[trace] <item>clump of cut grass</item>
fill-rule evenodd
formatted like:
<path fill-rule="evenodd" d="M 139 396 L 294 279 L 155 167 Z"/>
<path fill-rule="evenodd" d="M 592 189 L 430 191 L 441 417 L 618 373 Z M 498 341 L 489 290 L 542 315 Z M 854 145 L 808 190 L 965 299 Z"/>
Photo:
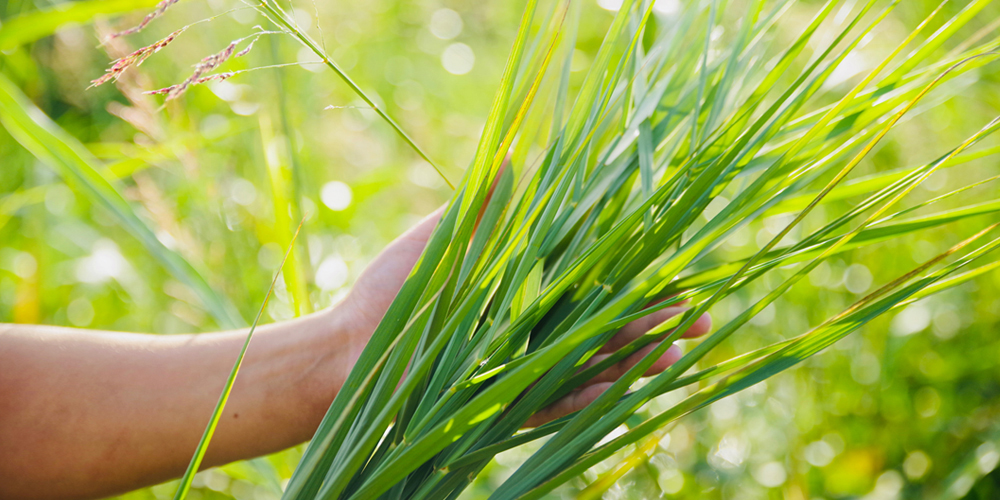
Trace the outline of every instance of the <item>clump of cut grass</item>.
<path fill-rule="evenodd" d="M 771 377 L 811 356 L 883 314 L 960 284 L 998 265 L 990 253 L 1000 244 L 992 223 L 800 335 L 695 371 L 700 361 L 781 296 L 824 261 L 857 248 L 979 216 L 997 217 L 1000 203 L 972 205 L 918 217 L 903 217 L 993 179 L 986 179 L 908 208 L 900 207 L 911 192 L 936 171 L 962 163 L 963 155 L 1000 128 L 996 119 L 931 162 L 849 184 L 843 182 L 886 136 L 930 94 L 947 97 L 956 90 L 948 82 L 994 59 L 1000 38 L 976 41 L 940 58 L 937 50 L 989 2 L 974 0 L 919 43 L 940 16 L 944 2 L 849 90 L 830 84 L 831 76 L 901 2 L 868 0 L 847 8 L 843 24 L 829 18 L 841 2 L 827 0 L 790 43 L 772 46 L 768 36 L 796 1 L 691 2 L 671 21 L 651 27 L 652 0 L 626 0 L 618 11 L 581 85 L 571 94 L 569 81 L 579 5 L 568 1 L 528 1 L 476 152 L 417 264 L 372 337 L 310 443 L 284 493 L 286 499 L 456 498 L 498 452 L 551 435 L 492 495 L 492 499 L 539 498 L 575 476 L 687 414 Z M 665 372 L 637 384 L 650 367 L 704 312 L 764 276 L 778 284 L 694 347 Z M 587 408 L 533 430 L 520 430 L 532 415 L 581 386 L 594 375 L 654 342 L 659 344 Z M 776 214 L 794 214 L 759 250 L 735 262 L 716 265 L 715 251 L 743 227 Z M 271 0 L 256 7 L 274 25 L 312 50 L 424 158 L 430 158 Z M 624 324 L 684 301 L 691 307 L 605 359 L 583 368 Z M 684 388 L 689 396 L 609 440 L 605 438 L 656 397 Z M 807 231 L 801 223 L 819 207 L 834 212 L 834 200 L 862 196 L 858 205 Z M 743 13 L 721 42 L 712 37 L 727 10 Z M 234 53 L 232 44 L 190 81 L 194 85 Z M 636 461 L 626 461 L 596 484 L 608 486 Z M 527 159 L 534 146 L 544 151 L 536 162 Z"/>

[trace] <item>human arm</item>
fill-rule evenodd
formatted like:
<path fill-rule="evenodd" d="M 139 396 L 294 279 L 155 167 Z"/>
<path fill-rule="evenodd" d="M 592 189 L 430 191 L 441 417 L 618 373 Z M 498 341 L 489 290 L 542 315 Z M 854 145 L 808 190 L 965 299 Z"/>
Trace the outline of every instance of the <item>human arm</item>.
<path fill-rule="evenodd" d="M 130 333 L 104 332 L 35 325 L 0 325 L 0 498 L 97 498 L 178 477 L 187 465 L 247 334 L 245 330 L 191 335 L 162 336 Z M 346 299 L 332 308 L 295 320 L 258 327 L 204 461 L 206 467 L 270 453 L 309 440 L 374 329 L 419 256 L 438 216 L 434 214 L 392 243 L 366 269 Z M 590 385 L 570 395 L 534 417 L 528 425 L 535 425 L 586 406 L 625 368 L 637 362 L 640 352 L 595 378 Z M 679 311 L 670 307 L 624 328 L 612 343 L 618 347 Z M 652 369 L 662 371 L 678 356 L 672 349 Z M 699 320 L 689 333 L 702 333 L 708 329 L 707 320 Z"/>
<path fill-rule="evenodd" d="M 191 457 L 245 338 L 246 331 L 164 336 L 93 331 L 47 326 L 1 325 L 0 330 L 0 498 L 99 498 L 180 476 Z M 353 336 L 342 310 L 334 308 L 304 318 L 258 327 L 204 461 L 206 467 L 273 452 L 308 440 L 347 373 L 352 360 L 349 344 Z"/>

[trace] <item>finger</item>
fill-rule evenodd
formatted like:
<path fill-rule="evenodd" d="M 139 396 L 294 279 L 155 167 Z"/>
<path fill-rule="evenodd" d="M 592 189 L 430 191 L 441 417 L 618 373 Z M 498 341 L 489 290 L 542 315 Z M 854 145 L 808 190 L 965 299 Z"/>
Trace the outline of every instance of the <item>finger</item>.
<path fill-rule="evenodd" d="M 603 347 L 600 352 L 604 353 L 608 353 L 616 351 L 640 337 L 661 323 L 687 310 L 687 307 L 677 306 L 672 306 L 657 311 L 637 319 L 629 323 L 620 329 Z"/>
<path fill-rule="evenodd" d="M 545 408 L 536 413 L 525 423 L 524 427 L 537 427 L 546 423 L 582 409 L 595 400 L 606 390 L 612 385 L 609 382 L 602 384 L 595 384 L 571 393 Z"/>
<path fill-rule="evenodd" d="M 652 344 L 631 355 L 627 358 L 589 381 L 580 389 L 571 393 L 536 413 L 525 423 L 524 427 L 536 427 L 584 408 L 595 400 L 612 385 L 613 381 L 619 378 L 655 348 L 659 344 Z M 644 375 L 649 376 L 660 373 L 679 360 L 682 354 L 678 346 L 671 346 L 647 371 Z M 590 361 L 595 363 L 607 357 L 607 355 L 595 355 Z"/>
<path fill-rule="evenodd" d="M 584 384 L 589 385 L 615 381 L 622 377 L 629 370 L 660 345 L 660 343 L 653 343 L 632 354 L 603 371 Z M 651 376 L 661 373 L 676 362 L 683 355 L 678 345 L 671 345 L 642 376 Z M 610 354 L 603 355 L 599 354 L 592 357 L 584 366 L 591 366 L 607 358 Z"/>
<path fill-rule="evenodd" d="M 356 285 L 352 290 L 352 296 L 361 301 L 362 309 L 369 309 L 375 313 L 374 324 L 378 322 L 421 256 L 427 244 L 428 239 L 443 212 L 443 206 L 430 214 L 391 243 L 368 265 L 359 277 Z"/>
<path fill-rule="evenodd" d="M 415 243 L 420 243 L 424 246 L 433 231 L 441 217 L 447 205 L 442 206 L 423 218 L 423 219 L 400 236 L 399 240 L 403 240 Z"/>
<path fill-rule="evenodd" d="M 660 324 L 679 314 L 686 313 L 689 309 L 688 307 L 678 306 L 674 306 L 652 313 L 629 324 L 622 328 L 626 335 L 632 335 L 635 339 L 656 327 Z M 701 316 L 686 330 L 682 336 L 684 338 L 694 338 L 703 335 L 709 331 L 711 327 L 711 317 L 706 313 Z"/>
<path fill-rule="evenodd" d="M 686 312 L 688 308 L 680 306 L 672 306 L 649 314 L 626 325 L 598 351 L 604 353 L 614 352 L 627 345 L 662 323 L 677 315 Z M 693 338 L 706 334 L 711 328 L 711 317 L 706 313 L 697 319 L 683 334 L 683 338 Z"/>

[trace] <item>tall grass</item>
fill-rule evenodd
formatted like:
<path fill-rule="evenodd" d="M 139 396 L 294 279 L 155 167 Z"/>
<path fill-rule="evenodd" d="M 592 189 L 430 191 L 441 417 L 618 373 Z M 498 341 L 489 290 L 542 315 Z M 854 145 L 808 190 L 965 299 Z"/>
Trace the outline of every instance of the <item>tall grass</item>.
<path fill-rule="evenodd" d="M 825 85 L 837 68 L 900 2 L 868 1 L 854 8 L 846 23 L 829 27 L 837 1 L 827 1 L 798 37 L 775 55 L 766 35 L 792 2 L 692 2 L 673 27 L 649 30 L 652 1 L 623 3 L 577 95 L 566 95 L 567 72 L 549 70 L 554 60 L 571 58 L 573 6 L 559 1 L 544 8 L 529 0 L 477 152 L 417 266 L 387 313 L 316 433 L 285 492 L 285 498 L 455 498 L 499 451 L 548 435 L 552 436 L 490 496 L 497 499 L 536 498 L 677 418 L 774 375 L 812 355 L 885 312 L 961 282 L 977 273 L 954 274 L 967 266 L 995 267 L 984 257 L 1000 243 L 1000 238 L 977 243 L 994 229 L 993 224 L 882 287 L 802 335 L 684 377 L 707 354 L 831 255 L 978 213 L 996 213 L 996 203 L 899 221 L 901 200 L 931 174 L 998 129 L 996 120 L 931 163 L 877 178 L 852 193 L 868 195 L 856 208 L 810 232 L 800 223 L 817 207 L 850 187 L 840 185 L 901 119 L 939 85 L 992 59 L 995 39 L 927 65 L 929 55 L 988 3 L 975 1 L 912 49 L 939 11 L 932 12 L 899 46 L 849 91 L 827 91 Z M 720 300 L 771 272 L 781 276 L 771 291 L 690 351 L 670 369 L 638 386 L 639 378 L 679 335 Z M 586 409 L 532 431 L 517 433 L 530 416 L 607 367 L 655 340 L 661 343 Z M 777 235 L 741 263 L 704 269 L 712 254 L 736 230 L 782 207 L 796 214 Z M 581 367 L 623 324 L 686 299 L 692 307 L 612 356 L 581 372 Z M 605 437 L 655 397 L 698 382 L 709 383 L 681 402 L 605 443 Z M 745 8 L 736 34 L 723 45 L 711 41 L 719 10 Z M 523 159 L 536 134 L 544 134 L 546 147 L 537 165 Z M 788 73 L 813 45 L 818 47 L 802 71 Z M 501 170 L 506 155 L 520 160 Z M 823 28 L 833 36 L 816 37 Z M 274 5 L 267 14 L 282 15 Z"/>
<path fill-rule="evenodd" d="M 959 89 L 955 79 L 993 60 L 1000 38 L 978 39 L 942 57 L 939 49 L 991 1 L 973 0 L 948 20 L 936 9 L 850 88 L 832 81 L 836 71 L 872 35 L 901 1 L 825 2 L 792 40 L 774 41 L 775 26 L 784 22 L 795 0 L 733 2 L 714 0 L 691 2 L 669 22 L 652 23 L 653 1 L 623 1 L 579 89 L 571 93 L 569 82 L 579 7 L 575 2 L 528 0 L 478 147 L 417 264 L 369 342 L 310 443 L 283 494 L 286 499 L 456 498 L 498 453 L 531 441 L 548 438 L 491 496 L 496 499 L 538 498 L 630 445 L 645 442 L 666 424 L 794 366 L 883 314 L 965 282 L 1000 265 L 990 253 L 1000 242 L 991 223 L 805 332 L 785 332 L 788 339 L 707 367 L 701 362 L 756 315 L 788 293 L 815 268 L 838 254 L 975 217 L 995 220 L 1000 201 L 915 216 L 915 212 L 994 180 L 984 179 L 928 201 L 904 206 L 910 193 L 932 174 L 986 153 L 972 149 L 1000 127 L 996 119 L 929 163 L 849 181 L 855 170 L 904 119 Z M 25 146 L 73 177 L 89 172 L 87 157 L 51 146 L 72 143 L 36 117 L 11 85 L 0 85 L 4 123 Z M 644 373 L 704 312 L 748 285 L 765 282 L 769 291 L 699 343 L 664 373 L 640 382 Z M 529 417 L 608 367 L 656 341 L 658 345 L 586 409 L 537 428 L 521 432 Z M 429 163 L 431 158 L 272 0 L 255 7 L 272 23 L 316 54 Z M 686 301 L 691 307 L 601 362 L 582 368 L 621 326 L 656 311 Z M 783 214 L 784 225 L 755 252 L 736 262 L 719 262 L 718 249 L 750 223 Z M 682 389 L 689 396 L 638 423 L 633 417 L 654 398 Z M 592 486 L 595 496 L 636 463 L 627 460 Z M 95 199 L 117 199 L 95 178 L 87 174 Z M 854 208 L 830 218 L 836 200 L 862 198 Z M 125 214 L 121 219 L 142 238 L 147 235 Z M 168 266 L 172 258 L 150 242 Z M 611 439 L 607 436 L 625 424 L 627 431 Z M 175 271 L 198 284 L 185 267 Z"/>
<path fill-rule="evenodd" d="M 140 241 L 150 254 L 156 258 L 174 277 L 191 288 L 221 327 L 236 328 L 245 324 L 235 307 L 226 299 L 215 292 L 197 270 L 179 254 L 165 246 L 157 237 L 153 229 L 141 218 L 109 180 L 109 174 L 98 167 L 100 163 L 84 145 L 62 129 L 39 109 L 5 76 L 0 73 L 0 121 L 12 136 L 35 156 L 55 170 L 71 185 L 99 206 L 106 208 L 129 233 Z"/>

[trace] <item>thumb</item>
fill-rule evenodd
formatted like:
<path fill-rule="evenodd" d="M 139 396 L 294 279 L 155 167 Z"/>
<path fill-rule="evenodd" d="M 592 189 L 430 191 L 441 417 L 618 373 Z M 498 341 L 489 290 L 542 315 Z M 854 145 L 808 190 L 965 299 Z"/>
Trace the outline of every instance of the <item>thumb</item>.
<path fill-rule="evenodd" d="M 364 269 L 351 291 L 350 297 L 360 314 L 361 319 L 373 330 L 403 285 L 423 251 L 432 232 L 440 218 L 445 207 L 441 207 L 413 226 L 391 243 Z"/>
<path fill-rule="evenodd" d="M 422 220 L 402 234 L 399 239 L 415 242 L 426 243 L 441 217 L 447 205 L 443 205 L 422 219 Z"/>

